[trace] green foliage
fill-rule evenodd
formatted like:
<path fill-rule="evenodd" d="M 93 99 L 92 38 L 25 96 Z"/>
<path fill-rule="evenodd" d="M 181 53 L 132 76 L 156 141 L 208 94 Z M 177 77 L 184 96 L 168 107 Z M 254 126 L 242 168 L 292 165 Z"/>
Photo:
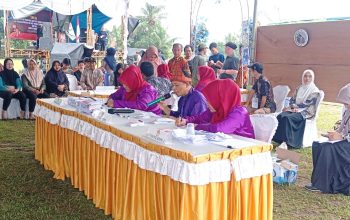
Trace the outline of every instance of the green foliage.
<path fill-rule="evenodd" d="M 3 49 L 2 44 L 3 46 L 5 42 L 3 41 L 4 37 L 4 33 L 5 31 L 3 27 L 4 27 L 4 11 L 2 10 L 0 10 L 0 50 L 2 50 Z"/>
<path fill-rule="evenodd" d="M 167 33 L 165 28 L 161 25 L 161 20 L 165 18 L 165 14 L 161 13 L 164 9 L 164 6 L 154 6 L 147 3 L 142 10 L 143 15 L 138 17 L 141 20 L 139 25 L 134 32 L 130 37 L 128 41 L 128 46 L 136 48 L 146 48 L 150 46 L 150 45 L 154 45 L 162 51 L 165 56 L 169 57 L 171 54 L 171 46 L 175 39 L 171 39 Z"/>
<path fill-rule="evenodd" d="M 201 43 L 207 44 L 209 33 L 209 32 L 204 21 L 200 22 L 196 25 L 196 44 L 197 46 Z"/>
<path fill-rule="evenodd" d="M 123 42 L 122 41 L 121 31 L 121 27 L 120 25 L 119 27 L 113 26 L 112 30 L 109 32 L 109 36 L 113 39 L 109 41 L 109 46 L 110 48 L 115 41 L 115 45 L 114 46 L 118 49 L 122 49 L 123 45 L 122 47 Z"/>
<path fill-rule="evenodd" d="M 16 49 L 25 49 L 30 46 L 31 42 L 32 41 L 24 40 L 11 40 L 13 39 L 10 40 L 11 48 Z"/>
<path fill-rule="evenodd" d="M 224 53 L 225 49 L 225 44 L 228 42 L 232 42 L 236 44 L 238 47 L 239 45 L 241 41 L 241 40 L 238 34 L 229 33 L 229 34 L 225 36 L 225 41 L 223 42 L 217 42 L 218 46 L 218 51 L 219 49 L 220 53 Z"/>

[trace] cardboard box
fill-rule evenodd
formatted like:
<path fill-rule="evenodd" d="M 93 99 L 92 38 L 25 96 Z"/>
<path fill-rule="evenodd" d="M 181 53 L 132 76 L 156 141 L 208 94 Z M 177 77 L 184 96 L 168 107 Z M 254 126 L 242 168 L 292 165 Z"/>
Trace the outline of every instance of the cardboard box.
<path fill-rule="evenodd" d="M 282 184 L 286 183 L 291 184 L 295 183 L 297 179 L 298 168 L 298 164 L 300 159 L 300 154 L 299 154 L 295 152 L 280 148 L 277 148 L 276 151 L 277 157 L 279 160 L 273 162 L 273 180 L 275 183 Z"/>

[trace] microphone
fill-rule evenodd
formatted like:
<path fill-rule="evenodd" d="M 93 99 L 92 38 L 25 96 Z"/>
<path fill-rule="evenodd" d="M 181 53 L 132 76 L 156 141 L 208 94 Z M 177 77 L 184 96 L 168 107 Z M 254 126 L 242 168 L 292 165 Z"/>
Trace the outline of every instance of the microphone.
<path fill-rule="evenodd" d="M 165 95 L 158 98 L 148 103 L 147 104 L 148 108 L 149 107 L 162 101 L 167 99 L 171 97 L 171 95 L 172 94 L 169 93 L 165 94 Z"/>

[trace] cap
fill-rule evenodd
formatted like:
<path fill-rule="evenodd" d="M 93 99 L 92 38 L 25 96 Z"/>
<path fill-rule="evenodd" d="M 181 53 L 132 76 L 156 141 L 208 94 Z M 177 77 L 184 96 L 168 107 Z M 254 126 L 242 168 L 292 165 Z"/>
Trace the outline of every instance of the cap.
<path fill-rule="evenodd" d="M 238 47 L 237 46 L 235 43 L 231 42 L 228 42 L 224 45 L 231 48 L 234 50 Z"/>
<path fill-rule="evenodd" d="M 200 51 L 204 49 L 205 49 L 209 48 L 203 43 L 200 43 L 198 47 L 198 51 Z"/>
<path fill-rule="evenodd" d="M 255 70 L 259 73 L 262 74 L 263 72 L 263 65 L 259 63 L 255 62 L 257 63 L 255 63 L 247 67 L 253 69 L 251 70 Z"/>

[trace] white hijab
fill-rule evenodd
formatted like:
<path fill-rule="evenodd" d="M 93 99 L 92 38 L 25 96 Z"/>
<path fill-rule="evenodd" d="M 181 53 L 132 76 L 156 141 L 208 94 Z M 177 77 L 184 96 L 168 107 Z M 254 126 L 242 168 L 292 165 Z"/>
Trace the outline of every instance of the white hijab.
<path fill-rule="evenodd" d="M 315 84 L 314 82 L 315 76 L 314 72 L 312 70 L 308 69 L 304 71 L 302 75 L 302 84 L 299 88 L 297 92 L 296 99 L 296 104 L 304 104 L 310 94 L 317 92 L 319 92 L 319 90 Z M 312 77 L 312 79 L 310 83 L 309 84 L 305 84 L 304 81 L 304 77 L 306 73 L 309 73 Z"/>

